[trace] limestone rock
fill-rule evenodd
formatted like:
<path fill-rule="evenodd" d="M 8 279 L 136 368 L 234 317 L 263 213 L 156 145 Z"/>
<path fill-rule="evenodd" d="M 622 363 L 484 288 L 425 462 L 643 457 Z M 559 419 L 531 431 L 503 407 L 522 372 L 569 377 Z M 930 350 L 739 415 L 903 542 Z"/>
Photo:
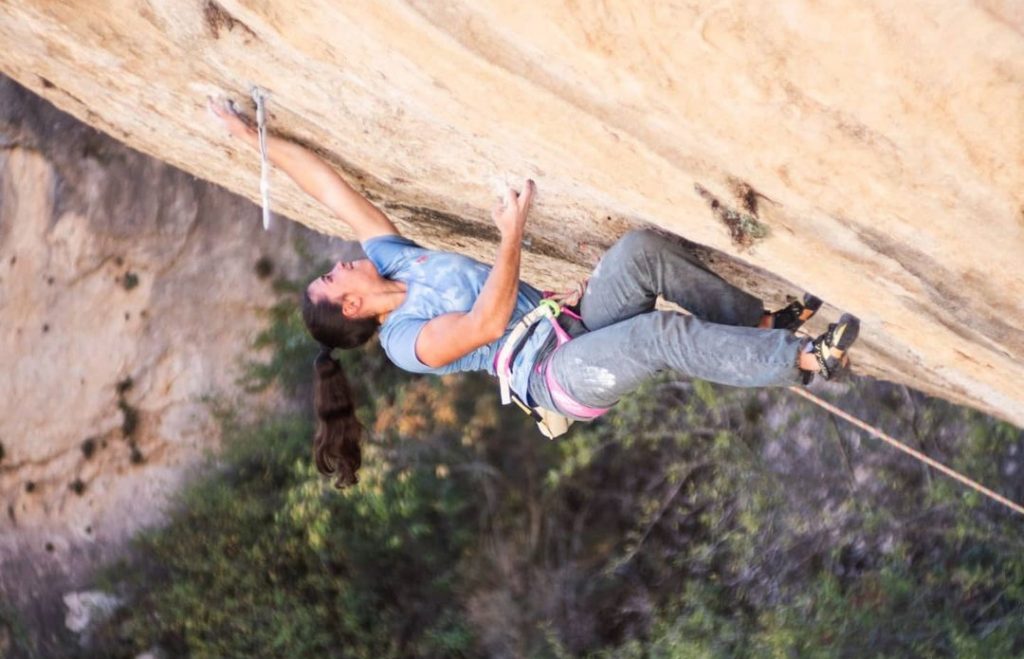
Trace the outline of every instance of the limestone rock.
<path fill-rule="evenodd" d="M 17 0 L 0 5 L 0 69 L 76 116 L 145 152 L 256 200 L 257 159 L 230 141 L 205 115 L 206 95 L 225 92 L 242 101 L 254 83 L 270 91 L 270 129 L 315 147 L 398 220 L 405 232 L 429 244 L 486 256 L 493 236 L 487 213 L 497 187 L 530 174 L 540 184 L 525 272 L 543 286 L 585 269 L 578 243 L 605 245 L 629 226 L 650 222 L 740 258 L 789 282 L 773 295 L 811 290 L 830 303 L 822 322 L 846 309 L 863 318 L 858 371 L 906 383 L 1024 424 L 1024 274 L 1024 10 L 1013 0 L 812 3 L 807 0 L 664 3 L 439 2 L 355 3 L 317 0 L 270 4 L 228 0 L 187 3 Z M 322 232 L 345 235 L 344 227 L 277 173 L 271 180 L 276 209 Z"/>
<path fill-rule="evenodd" d="M 210 404 L 215 401 L 258 412 L 282 405 L 279 392 L 244 397 L 236 381 L 250 352 L 251 340 L 266 323 L 264 312 L 276 300 L 270 283 L 277 275 L 294 276 L 314 265 L 300 262 L 291 244 L 301 236 L 318 259 L 329 242 L 295 223 L 265 234 L 260 227 L 259 210 L 249 202 L 117 143 L 0 76 L 0 328 L 0 445 L 0 598 L 30 613 L 30 623 L 62 618 L 59 594 L 78 587 L 91 568 L 120 554 L 123 541 L 137 529 L 160 522 L 167 497 L 219 443 L 219 427 Z"/>

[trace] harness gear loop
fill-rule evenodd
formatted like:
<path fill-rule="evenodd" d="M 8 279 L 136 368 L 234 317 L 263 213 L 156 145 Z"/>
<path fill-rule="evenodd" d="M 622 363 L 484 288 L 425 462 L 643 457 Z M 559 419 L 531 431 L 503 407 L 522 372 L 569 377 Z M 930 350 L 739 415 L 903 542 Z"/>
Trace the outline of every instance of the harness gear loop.
<path fill-rule="evenodd" d="M 535 324 L 546 317 L 555 318 L 560 312 L 560 308 L 557 303 L 546 300 L 542 300 L 540 304 L 521 318 L 515 325 L 496 355 L 495 367 L 498 374 L 502 405 L 506 405 L 513 401 L 510 382 L 511 378 L 511 365 L 518 347 L 526 338 Z"/>
<path fill-rule="evenodd" d="M 259 140 L 259 147 L 261 162 L 260 191 L 262 202 L 262 214 L 263 226 L 265 230 L 270 230 L 271 220 L 269 186 L 269 167 L 266 134 L 266 110 L 265 106 L 266 100 L 270 96 L 261 88 L 255 85 L 250 93 L 256 105 L 257 128 Z"/>
<path fill-rule="evenodd" d="M 577 303 L 586 285 L 581 283 L 569 294 L 546 294 L 534 309 L 523 316 L 515 325 L 495 356 L 495 369 L 499 379 L 502 404 L 513 402 L 536 421 L 541 434 L 552 439 L 565 433 L 575 420 L 559 412 L 541 407 L 530 406 L 511 390 L 512 364 L 521 349 L 532 334 L 537 324 L 546 318 L 551 323 L 559 348 L 572 339 L 556 320 L 564 312 L 568 315 L 581 320 L 572 310 L 564 308 L 570 304 L 564 300 L 571 296 Z M 543 364 L 537 364 L 536 372 L 530 375 L 543 377 L 555 405 L 578 418 L 591 420 L 607 412 L 607 408 L 592 408 L 573 399 L 556 381 L 549 367 L 550 354 Z"/>

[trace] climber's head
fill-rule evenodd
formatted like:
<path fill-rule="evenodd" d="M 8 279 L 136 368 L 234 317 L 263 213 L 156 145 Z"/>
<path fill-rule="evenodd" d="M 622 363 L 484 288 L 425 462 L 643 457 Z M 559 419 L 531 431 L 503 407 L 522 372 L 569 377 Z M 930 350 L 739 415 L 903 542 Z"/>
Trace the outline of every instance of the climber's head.
<path fill-rule="evenodd" d="M 352 261 L 339 261 L 327 272 L 311 282 L 306 288 L 306 297 L 315 304 L 327 303 L 339 308 L 346 317 L 353 319 L 366 318 L 375 314 L 366 302 L 380 291 L 387 281 L 381 277 L 376 268 L 370 260 L 366 258 Z"/>
<path fill-rule="evenodd" d="M 337 280 L 346 277 L 341 275 L 331 280 L 326 280 L 322 277 L 310 283 L 303 294 L 302 307 L 303 320 L 312 337 L 326 347 L 348 349 L 357 347 L 363 344 L 372 336 L 379 326 L 376 316 L 359 317 L 358 312 L 363 306 L 364 294 L 359 293 L 362 282 L 355 276 L 347 283 L 356 285 L 347 287 Z M 340 268 L 336 267 L 324 277 L 328 277 Z M 345 313 L 346 306 L 352 314 Z M 346 273 L 354 272 L 341 268 Z"/>

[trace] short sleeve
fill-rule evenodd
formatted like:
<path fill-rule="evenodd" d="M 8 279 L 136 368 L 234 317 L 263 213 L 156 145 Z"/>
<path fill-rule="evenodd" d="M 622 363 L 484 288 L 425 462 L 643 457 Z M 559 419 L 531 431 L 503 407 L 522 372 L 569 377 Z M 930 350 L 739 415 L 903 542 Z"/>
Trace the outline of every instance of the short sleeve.
<path fill-rule="evenodd" d="M 402 269 L 407 263 L 418 255 L 424 248 L 405 237 L 393 234 L 374 237 L 362 242 L 363 250 L 382 276 L 387 277 Z"/>
<path fill-rule="evenodd" d="M 381 331 L 380 340 L 385 352 L 394 364 L 403 370 L 415 373 L 433 373 L 437 370 L 421 362 L 416 355 L 415 346 L 419 333 L 428 321 L 424 319 L 404 318 L 388 324 Z"/>

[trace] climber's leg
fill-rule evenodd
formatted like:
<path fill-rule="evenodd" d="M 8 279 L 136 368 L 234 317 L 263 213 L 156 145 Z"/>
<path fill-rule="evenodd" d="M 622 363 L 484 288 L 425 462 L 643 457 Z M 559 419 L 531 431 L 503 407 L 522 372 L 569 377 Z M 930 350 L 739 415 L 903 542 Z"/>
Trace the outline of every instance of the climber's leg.
<path fill-rule="evenodd" d="M 761 300 L 733 286 L 695 261 L 680 244 L 651 230 L 636 230 L 628 233 L 606 252 L 591 275 L 581 305 L 582 320 L 590 330 L 597 330 L 617 322 L 652 310 L 659 294 L 701 319 L 726 325 L 756 327 L 762 319 L 764 308 Z"/>
<path fill-rule="evenodd" d="M 554 351 L 540 369 L 550 369 L 557 383 L 572 398 L 584 405 L 592 407 L 608 407 L 658 372 L 668 370 L 722 384 L 745 387 L 786 386 L 801 383 L 801 372 L 798 366 L 803 344 L 808 342 L 785 330 L 765 330 L 712 323 L 699 318 L 668 311 L 650 311 L 579 336 Z M 554 409 L 544 377 L 532 377 L 530 395 L 540 405 Z"/>

